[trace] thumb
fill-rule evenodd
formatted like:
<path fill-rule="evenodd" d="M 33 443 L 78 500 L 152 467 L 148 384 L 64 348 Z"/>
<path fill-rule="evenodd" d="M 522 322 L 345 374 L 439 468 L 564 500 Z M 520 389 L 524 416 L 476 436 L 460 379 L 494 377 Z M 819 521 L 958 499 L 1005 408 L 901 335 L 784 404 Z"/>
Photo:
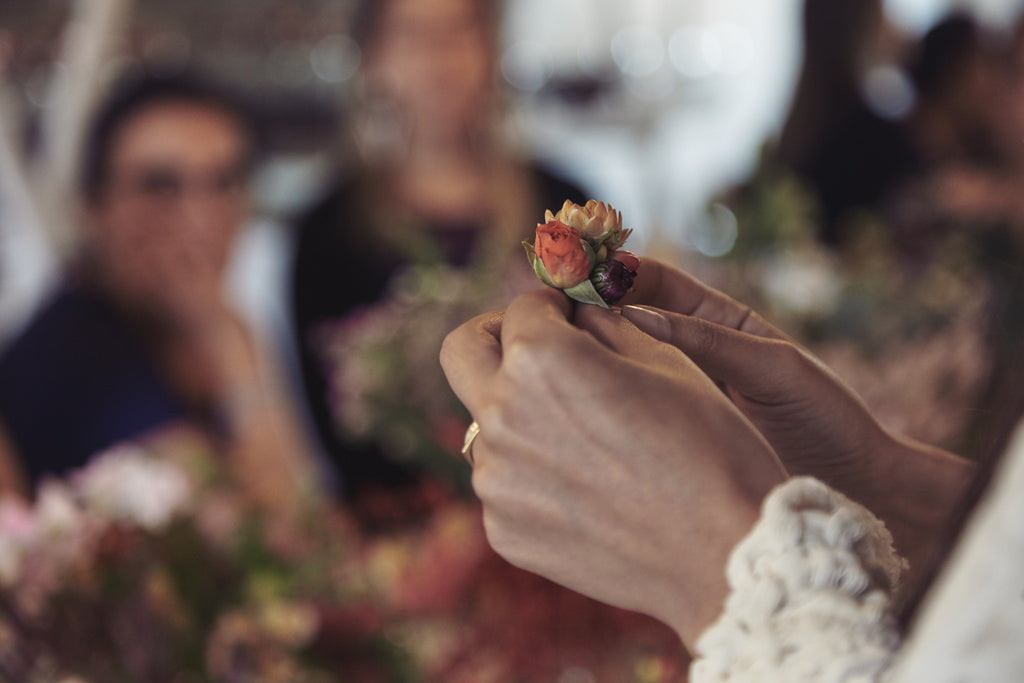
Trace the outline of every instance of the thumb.
<path fill-rule="evenodd" d="M 627 306 L 622 309 L 622 316 L 648 335 L 677 348 L 690 358 L 713 380 L 724 383 L 749 398 L 762 401 L 778 400 L 789 382 L 783 381 L 797 370 L 793 363 L 798 361 L 799 349 L 785 340 L 752 334 L 702 319 L 644 306 Z"/>

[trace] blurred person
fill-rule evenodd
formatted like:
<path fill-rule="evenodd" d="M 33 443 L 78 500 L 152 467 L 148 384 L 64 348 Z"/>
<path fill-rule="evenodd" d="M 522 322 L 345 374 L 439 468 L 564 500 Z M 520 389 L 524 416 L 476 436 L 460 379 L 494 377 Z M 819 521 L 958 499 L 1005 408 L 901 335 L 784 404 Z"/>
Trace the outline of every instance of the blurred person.
<path fill-rule="evenodd" d="M 62 475 L 85 464 L 90 457 L 124 440 L 153 440 L 181 428 L 223 448 L 242 484 L 267 505 L 290 505 L 298 492 L 312 491 L 307 455 L 290 417 L 290 406 L 269 372 L 270 356 L 224 299 L 222 279 L 234 241 L 248 213 L 247 180 L 256 155 L 254 129 L 234 96 L 201 75 L 185 73 L 167 77 L 125 77 L 99 108 L 87 136 L 80 182 L 82 249 L 59 288 L 0 356 L 0 421 L 5 465 L 22 473 L 4 483 L 26 494 L 44 477 Z"/>
<path fill-rule="evenodd" d="M 986 164 L 1001 163 L 1008 151 L 999 149 L 991 107 L 1001 99 L 1007 84 L 1000 77 L 995 38 L 988 35 L 971 15 L 955 11 L 941 20 L 924 35 L 910 61 L 910 74 L 916 90 L 916 103 L 910 115 L 908 124 L 917 145 L 929 165 L 951 160 L 963 160 Z"/>
<path fill-rule="evenodd" d="M 1019 123 L 1014 117 L 1015 75 L 1005 64 L 1004 41 L 984 29 L 971 14 L 956 10 L 941 19 L 907 50 L 902 60 L 915 92 L 914 104 L 901 120 L 884 120 L 864 109 L 870 127 L 851 125 L 840 112 L 833 115 L 835 128 L 831 138 L 818 138 L 818 147 L 808 147 L 814 136 L 801 136 L 800 120 L 818 120 L 795 108 L 787 128 L 795 136 L 778 150 L 821 200 L 821 238 L 852 260 L 876 247 L 888 250 L 898 266 L 896 271 L 911 289 L 939 273 L 983 290 L 985 324 L 974 333 L 987 350 L 976 396 L 956 442 L 975 453 L 1003 451 L 1018 419 L 1024 414 L 1024 395 L 1015 382 L 1024 324 L 1020 311 L 1024 293 L 1015 254 L 1020 253 L 1024 206 L 1019 200 Z M 856 83 L 850 78 L 845 86 L 810 77 L 817 72 L 857 73 L 857 60 L 849 51 L 860 42 L 840 48 L 827 42 L 827 30 L 817 37 L 807 24 L 808 58 L 797 104 L 820 114 L 828 114 L 828 101 L 816 109 L 812 82 L 827 91 L 844 91 L 852 101 Z M 822 26 L 862 26 L 863 22 L 842 21 L 842 12 L 807 1 L 808 20 L 814 12 Z M 833 54 L 845 58 L 846 69 L 830 70 L 812 58 Z M 798 152 L 816 161 L 802 169 Z M 942 314 L 948 321 L 957 315 L 956 307 Z M 856 15 L 870 10 L 866 5 L 858 5 Z"/>
<path fill-rule="evenodd" d="M 937 231 L 950 230 L 950 226 L 1022 217 L 1022 210 L 1017 199 L 1020 125 L 1016 118 L 1015 94 L 1019 88 L 1011 50 L 1004 50 L 1002 41 L 986 33 L 971 16 L 955 12 L 936 24 L 922 39 L 910 64 L 918 99 L 905 124 L 923 163 L 919 173 L 906 183 L 890 216 L 898 230 L 907 231 L 906 239 L 933 240 Z"/>
<path fill-rule="evenodd" d="M 332 391 L 317 338 L 323 324 L 354 318 L 385 297 L 390 283 L 409 264 L 440 263 L 457 269 L 523 267 L 520 244 L 546 209 L 557 210 L 567 198 L 584 203 L 581 190 L 508 147 L 500 135 L 501 98 L 496 81 L 499 5 L 489 0 L 365 0 L 356 4 L 351 32 L 362 51 L 361 71 L 351 130 L 357 152 L 356 162 L 346 166 L 325 196 L 298 222 L 292 288 L 295 335 L 309 407 L 326 452 L 340 475 L 343 492 L 356 506 L 382 492 L 412 491 L 420 480 L 420 467 L 388 456 L 379 447 L 360 444 L 340 431 L 331 407 Z"/>
<path fill-rule="evenodd" d="M 955 12 L 940 20 L 917 42 L 908 46 L 902 59 L 914 93 L 913 104 L 903 117 L 893 118 L 876 113 L 860 94 L 864 57 L 859 55 L 870 46 L 883 16 L 879 7 L 871 11 L 866 5 L 857 10 L 868 14 L 859 22 L 842 21 L 829 10 L 818 10 L 819 24 L 838 26 L 868 26 L 858 42 L 830 46 L 830 51 L 845 56 L 846 67 L 832 70 L 841 76 L 828 82 L 832 95 L 816 106 L 814 88 L 804 85 L 822 80 L 809 75 L 826 69 L 815 62 L 831 62 L 815 58 L 822 49 L 808 50 L 805 72 L 793 112 L 782 139 L 779 154 L 817 194 L 821 205 L 822 235 L 826 243 L 842 246 L 852 240 L 857 218 L 866 216 L 885 221 L 899 251 L 909 260 L 920 259 L 938 239 L 937 229 L 961 216 L 1006 208 L 999 196 L 1007 187 L 998 180 L 1011 156 L 1002 139 L 1009 89 L 994 41 L 970 14 Z M 827 135 L 805 135 L 800 121 L 813 118 L 799 112 L 814 108 L 829 121 Z M 809 46 L 827 41 L 827 34 L 814 38 L 813 26 L 808 23 L 806 39 Z M 807 4 L 809 22 L 815 5 L 811 0 Z"/>
<path fill-rule="evenodd" d="M 887 22 L 881 0 L 804 0 L 802 26 L 803 54 L 801 71 L 793 100 L 773 155 L 783 167 L 792 171 L 814 193 L 820 208 L 820 237 L 826 244 L 839 245 L 845 240 L 845 225 L 858 210 L 871 209 L 882 200 L 894 181 L 918 167 L 918 160 L 899 119 L 878 110 L 865 94 L 865 81 L 871 68 L 887 60 L 898 59 L 904 43 Z"/>
<path fill-rule="evenodd" d="M 884 214 L 893 244 L 906 268 L 913 272 L 936 260 L 952 243 L 961 266 L 972 267 L 985 286 L 986 326 L 981 332 L 990 366 L 963 437 L 964 448 L 982 454 L 997 454 L 1005 450 L 1017 422 L 1024 414 L 1024 393 L 1017 379 L 1024 335 L 1024 283 L 1018 266 L 1024 253 L 1024 203 L 1019 198 L 1024 169 L 1021 164 L 1020 119 L 1022 80 L 1014 61 L 1014 44 L 984 31 L 970 15 L 954 12 L 935 25 L 922 39 L 911 69 L 919 99 L 906 125 L 923 160 L 923 170 L 898 188 Z"/>

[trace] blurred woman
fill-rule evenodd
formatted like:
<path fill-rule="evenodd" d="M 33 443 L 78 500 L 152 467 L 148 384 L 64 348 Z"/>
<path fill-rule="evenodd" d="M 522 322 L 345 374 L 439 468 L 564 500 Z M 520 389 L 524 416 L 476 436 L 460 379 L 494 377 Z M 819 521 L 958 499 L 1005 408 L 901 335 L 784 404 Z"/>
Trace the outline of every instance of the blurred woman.
<path fill-rule="evenodd" d="M 865 95 L 864 82 L 868 69 L 888 52 L 898 51 L 890 43 L 899 45 L 886 21 L 882 3 L 878 0 L 805 0 L 803 7 L 803 62 L 798 86 L 776 150 L 777 160 L 811 189 L 820 206 L 820 237 L 824 243 L 839 246 L 848 240 L 849 222 L 860 212 L 874 209 L 883 201 L 893 185 L 919 166 L 918 156 L 907 136 L 899 119 L 879 113 Z"/>
<path fill-rule="evenodd" d="M 181 74 L 177 77 L 128 79 L 120 84 L 97 114 L 87 140 L 81 183 L 83 251 L 59 289 L 0 358 L 0 420 L 5 428 L 7 460 L 18 462 L 25 478 L 11 485 L 24 491 L 44 476 L 60 475 L 83 465 L 95 454 L 124 440 L 143 440 L 184 425 L 225 449 L 237 473 L 255 496 L 268 504 L 286 503 L 308 477 L 304 455 L 286 403 L 265 373 L 264 356 L 252 335 L 224 299 L 222 279 L 235 238 L 248 212 L 247 179 L 255 151 L 252 128 L 234 98 L 203 78 Z"/>
<path fill-rule="evenodd" d="M 327 453 L 337 468 L 347 496 L 355 500 L 374 491 L 399 490 L 413 485 L 419 476 L 417 467 L 390 459 L 380 448 L 359 446 L 339 430 L 331 409 L 332 391 L 316 342 L 322 324 L 343 319 L 381 300 L 393 279 L 406 265 L 429 263 L 499 270 L 515 260 L 518 267 L 525 265 L 518 242 L 529 236 L 546 208 L 557 210 L 565 200 L 586 201 L 578 189 L 509 150 L 498 135 L 500 96 L 495 82 L 497 43 L 498 4 L 486 0 L 368 0 L 357 4 L 351 31 L 362 52 L 361 87 L 350 127 L 358 159 L 297 226 L 297 251 L 293 273 L 294 324 L 309 405 Z"/>

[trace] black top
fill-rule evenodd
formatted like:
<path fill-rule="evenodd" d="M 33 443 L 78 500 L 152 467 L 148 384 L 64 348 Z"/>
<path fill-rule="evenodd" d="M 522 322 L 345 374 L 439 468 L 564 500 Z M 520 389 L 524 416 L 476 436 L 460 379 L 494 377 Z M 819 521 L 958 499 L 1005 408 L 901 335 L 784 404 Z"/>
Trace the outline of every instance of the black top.
<path fill-rule="evenodd" d="M 380 208 L 386 198 L 375 197 L 366 178 L 356 176 L 343 179 L 297 224 L 297 244 L 291 282 L 293 325 L 308 408 L 326 454 L 334 466 L 347 493 L 355 495 L 363 488 L 384 489 L 403 487 L 420 475 L 417 465 L 392 461 L 376 447 L 357 444 L 340 436 L 330 408 L 329 384 L 312 336 L 320 323 L 339 320 L 359 308 L 380 301 L 395 271 L 417 259 L 463 266 L 471 262 L 481 234 L 486 230 L 488 217 L 482 212 L 480 223 L 456 224 L 437 224 L 394 215 Z M 532 213 L 540 221 L 546 208 L 557 212 L 567 198 L 582 204 L 587 200 L 580 189 L 535 166 L 529 170 L 533 200 L 539 204 Z M 417 255 L 378 234 L 382 215 L 392 216 L 385 220 L 411 222 L 400 229 L 416 237 Z M 523 239 L 531 237 L 535 224 L 524 225 Z"/>
<path fill-rule="evenodd" d="M 83 286 L 69 284 L 60 289 L 0 356 L 0 417 L 34 485 L 43 475 L 59 475 L 85 464 L 90 457 L 112 446 L 184 417 L 186 411 L 159 375 L 156 363 L 130 324 L 105 298 Z"/>

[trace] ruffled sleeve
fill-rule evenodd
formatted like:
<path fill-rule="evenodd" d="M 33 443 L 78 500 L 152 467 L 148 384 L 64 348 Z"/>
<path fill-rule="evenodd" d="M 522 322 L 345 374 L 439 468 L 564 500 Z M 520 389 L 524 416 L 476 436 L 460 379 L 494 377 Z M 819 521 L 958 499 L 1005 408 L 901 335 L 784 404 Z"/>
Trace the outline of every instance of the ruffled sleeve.
<path fill-rule="evenodd" d="M 721 617 L 700 638 L 691 672 L 691 683 L 733 682 L 772 683 L 876 681 L 892 661 L 900 639 L 891 608 L 892 593 L 906 564 L 894 551 L 890 532 L 868 510 L 814 479 L 801 476 L 779 486 L 766 498 L 759 523 L 732 553 L 726 573 L 731 590 Z"/>

